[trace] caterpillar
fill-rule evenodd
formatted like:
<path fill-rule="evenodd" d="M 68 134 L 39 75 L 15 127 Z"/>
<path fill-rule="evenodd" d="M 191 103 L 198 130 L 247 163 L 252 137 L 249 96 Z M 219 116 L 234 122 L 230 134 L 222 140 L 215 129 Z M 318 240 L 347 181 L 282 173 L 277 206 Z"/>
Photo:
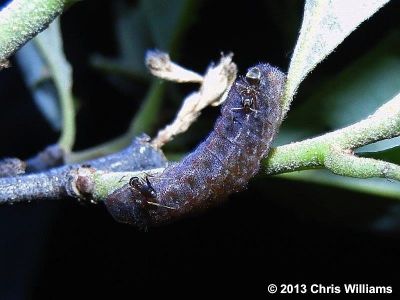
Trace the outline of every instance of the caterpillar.
<path fill-rule="evenodd" d="M 281 123 L 281 108 L 280 99 L 282 95 L 286 77 L 279 69 L 265 63 L 260 63 L 248 69 L 246 75 L 237 79 L 233 84 L 221 109 L 221 115 L 217 120 L 211 133 L 196 149 L 185 157 L 178 163 L 167 167 L 162 174 L 155 176 L 148 176 L 144 179 L 133 177 L 130 182 L 112 193 L 106 198 L 105 203 L 110 213 L 117 221 L 135 225 L 145 228 L 170 222 L 176 219 L 204 210 L 217 204 L 230 194 L 244 189 L 249 181 L 259 171 L 261 159 L 267 155 Z"/>

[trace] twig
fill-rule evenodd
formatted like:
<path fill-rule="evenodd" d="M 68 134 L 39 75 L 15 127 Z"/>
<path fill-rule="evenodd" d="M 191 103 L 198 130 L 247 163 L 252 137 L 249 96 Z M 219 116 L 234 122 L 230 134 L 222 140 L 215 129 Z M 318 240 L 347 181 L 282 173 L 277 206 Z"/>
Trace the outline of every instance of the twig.
<path fill-rule="evenodd" d="M 0 177 L 6 177 L 19 175 L 25 173 L 26 165 L 26 163 L 16 158 L 6 158 L 1 160 L 0 161 Z"/>
<path fill-rule="evenodd" d="M 362 146 L 381 140 L 395 137 L 400 135 L 400 95 L 398 95 L 379 108 L 374 114 L 363 120 L 350 126 L 323 135 L 318 137 L 279 147 L 272 150 L 268 158 L 264 160 L 265 172 L 269 175 L 296 171 L 300 170 L 324 167 L 339 175 L 361 178 L 380 177 L 388 178 L 399 180 L 400 176 L 400 167 L 393 164 L 373 159 L 359 158 L 353 154 L 353 150 Z"/>
<path fill-rule="evenodd" d="M 295 143 L 274 148 L 268 157 L 263 160 L 264 168 L 263 172 L 268 175 L 273 175 L 309 169 L 325 168 L 338 175 L 359 178 L 365 178 L 380 177 L 400 181 L 400 166 L 387 162 L 375 159 L 358 157 L 353 153 L 353 149 L 384 139 L 395 137 L 400 135 L 400 94 L 378 109 L 375 113 L 363 120 L 350 126 L 323 135 L 318 137 Z M 98 201 L 104 200 L 105 192 L 96 194 Z M 147 170 L 141 175 L 150 172 L 159 172 L 163 169 Z M 109 181 L 108 184 L 112 181 L 108 176 Z"/>
<path fill-rule="evenodd" d="M 68 0 L 13 0 L 4 8 L 0 12 L 0 61 L 4 61 L 24 44 L 34 36 L 46 28 L 47 25 L 57 16 L 61 14 Z"/>
<path fill-rule="evenodd" d="M 88 161 L 83 164 L 68 165 L 58 168 L 54 168 L 42 173 L 12 177 L 0 178 L 0 203 L 9 203 L 42 199 L 62 199 L 68 196 L 80 199 L 97 199 L 90 196 L 92 192 L 96 195 L 103 195 L 110 191 L 111 187 L 120 186 L 132 176 L 142 176 L 138 172 L 143 174 L 143 170 L 158 168 L 166 166 L 166 161 L 164 155 L 158 150 L 152 147 L 148 142 L 148 136 L 135 139 L 129 147 L 119 152 L 94 160 Z M 111 184 L 110 178 L 114 179 Z"/>
<path fill-rule="evenodd" d="M 146 58 L 146 64 L 153 75 L 168 80 L 178 82 L 190 82 L 201 83 L 201 86 L 197 92 L 193 92 L 185 98 L 181 107 L 172 123 L 160 130 L 152 142 L 155 147 L 160 148 L 179 134 L 185 132 L 196 120 L 204 108 L 211 105 L 214 106 L 220 105 L 226 98 L 226 94 L 236 77 L 237 71 L 237 67 L 232 61 L 232 53 L 221 57 L 220 62 L 216 65 L 211 65 L 204 76 L 198 74 L 182 67 L 172 62 L 167 54 L 157 50 L 155 51 L 148 51 Z"/>
<path fill-rule="evenodd" d="M 43 151 L 41 151 L 34 156 L 26 160 L 26 171 L 27 173 L 43 171 L 55 167 L 60 166 L 64 164 L 65 151 L 61 148 L 59 144 L 55 144 L 46 147 Z"/>
<path fill-rule="evenodd" d="M 264 160 L 265 173 L 270 175 L 324 167 L 339 175 L 361 178 L 382 177 L 396 180 L 400 180 L 400 167 L 394 164 L 369 158 L 361 158 L 353 155 L 353 149 L 384 139 L 400 136 L 400 94 L 379 108 L 374 114 L 367 118 L 350 126 L 323 135 L 318 137 L 295 143 L 278 147 L 272 150 L 270 156 Z M 134 149 L 140 153 L 133 159 L 130 150 L 113 160 L 101 159 L 89 162 L 90 168 L 83 168 L 78 165 L 54 169 L 41 174 L 0 179 L 0 202 L 37 199 L 41 198 L 46 199 L 56 197 L 61 198 L 67 195 L 82 199 L 91 199 L 97 201 L 101 201 L 116 188 L 122 186 L 130 176 L 145 176 L 150 173 L 161 172 L 164 160 L 151 166 L 150 163 L 155 163 L 153 158 L 146 162 L 140 152 L 141 148 L 136 145 Z M 138 166 L 127 165 L 122 168 L 111 168 L 115 163 L 118 167 L 123 156 L 137 163 L 143 161 L 142 171 L 125 173 L 124 171 L 138 170 Z M 48 195 L 43 197 L 43 189 L 47 189 Z M 96 164 L 101 161 L 103 165 Z"/>
<path fill-rule="evenodd" d="M 36 200 L 62 199 L 68 196 L 68 193 L 66 188 L 68 181 L 67 173 L 58 172 L 54 168 L 52 171 L 44 173 L 13 177 L 0 178 L 0 203 L 11 203 Z"/>

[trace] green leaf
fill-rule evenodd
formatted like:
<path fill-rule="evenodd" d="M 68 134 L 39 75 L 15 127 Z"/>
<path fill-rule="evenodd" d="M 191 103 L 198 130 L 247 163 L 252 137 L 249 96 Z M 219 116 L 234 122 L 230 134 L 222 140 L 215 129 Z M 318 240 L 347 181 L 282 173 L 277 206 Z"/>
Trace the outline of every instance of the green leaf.
<path fill-rule="evenodd" d="M 49 72 L 46 64 L 39 52 L 33 41 L 31 40 L 18 51 L 16 53 L 15 57 L 20 70 L 23 76 L 25 83 L 30 90 L 34 101 L 37 107 L 44 117 L 54 130 L 60 131 L 61 127 L 61 112 L 58 101 L 57 91 L 53 82 L 49 76 Z"/>
<path fill-rule="evenodd" d="M 65 57 L 63 50 L 63 46 L 61 34 L 59 18 L 57 18 L 48 28 L 37 36 L 34 40 L 34 42 L 42 57 L 46 63 L 49 74 L 53 81 L 58 93 L 62 116 L 62 132 L 59 143 L 64 150 L 69 151 L 71 150 L 75 139 L 75 114 L 72 91 L 72 69 Z"/>
<path fill-rule="evenodd" d="M 384 151 L 376 152 L 367 152 L 359 153 L 360 156 L 378 159 L 386 161 L 400 165 L 400 146 L 397 146 L 392 148 L 386 149 Z M 396 139 L 399 141 L 399 138 Z"/>
<path fill-rule="evenodd" d="M 342 0 L 328 1 L 307 0 L 304 9 L 304 15 L 299 37 L 290 63 L 287 82 L 284 99 L 284 109 L 285 114 L 289 108 L 290 103 L 300 84 L 309 73 L 318 64 L 325 58 L 353 31 L 362 23 L 389 1 L 387 0 L 366 0 L 350 1 Z"/>
<path fill-rule="evenodd" d="M 315 93 L 300 106 L 290 113 L 280 132 L 278 144 L 296 141 L 350 125 L 363 119 L 400 92 L 400 41 L 400 32 L 396 31 L 389 34 L 375 47 L 362 57 L 358 58 L 350 65 L 334 78 L 330 78 L 320 87 L 315 87 Z M 384 179 L 360 179 L 338 176 L 326 171 L 314 170 L 282 175 L 286 178 L 345 188 L 356 191 L 398 199 L 400 194 L 398 184 Z M 375 158 L 399 164 L 400 148 L 395 146 L 400 145 L 400 137 L 378 142 L 358 149 L 358 155 Z"/>
<path fill-rule="evenodd" d="M 310 98 L 305 100 L 301 106 L 290 112 L 282 127 L 279 137 L 279 143 L 296 141 L 302 139 L 346 126 L 365 118 L 383 104 L 400 92 L 400 45 L 400 32 L 396 31 L 390 34 L 364 56 L 357 59 L 337 76 L 329 79 L 320 87 L 316 87 L 314 92 Z M 380 142 L 386 144 L 385 149 L 398 145 L 398 138 L 390 141 Z M 376 151 L 383 148 L 378 143 L 361 150 L 365 151 Z"/>

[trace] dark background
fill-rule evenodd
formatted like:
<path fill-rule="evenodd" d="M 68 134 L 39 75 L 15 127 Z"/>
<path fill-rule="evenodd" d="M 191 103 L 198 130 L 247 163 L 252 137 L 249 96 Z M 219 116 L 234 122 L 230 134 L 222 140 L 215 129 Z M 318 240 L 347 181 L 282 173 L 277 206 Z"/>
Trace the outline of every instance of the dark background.
<path fill-rule="evenodd" d="M 274 178 L 253 179 L 246 191 L 232 196 L 226 204 L 202 215 L 144 233 L 132 227 L 116 223 L 102 205 L 86 206 L 73 201 L 41 202 L 0 207 L 0 299 L 56 299 L 106 296 L 115 298 L 124 293 L 133 299 L 143 292 L 145 297 L 161 293 L 172 295 L 252 294 L 266 296 L 268 283 L 320 283 L 324 284 L 359 283 L 393 286 L 395 293 L 399 293 L 400 241 L 397 230 L 391 228 L 381 231 L 372 230 L 364 216 L 370 211 L 383 212 L 394 201 L 349 191 Z M 203 1 L 179 48 L 179 62 L 201 72 L 211 59 L 217 60 L 221 51 L 233 51 L 240 70 L 265 59 L 286 71 L 301 22 L 303 1 L 249 1 L 243 2 Z M 112 56 L 117 52 L 109 1 L 82 1 L 71 8 L 63 15 L 62 24 L 66 54 L 74 69 L 74 93 L 79 99 L 77 150 L 95 145 L 123 133 L 138 106 L 128 94 L 119 90 L 88 64 L 89 58 L 94 52 Z M 28 157 L 57 140 L 58 134 L 52 131 L 36 109 L 17 67 L 0 71 L 0 156 Z M 399 2 L 392 2 L 350 36 L 304 83 L 296 100 L 296 106 L 318 85 L 319 79 L 337 73 L 349 63 L 378 43 L 386 31 L 398 27 Z M 145 95 L 147 85 L 133 82 L 137 102 Z M 210 129 L 216 113 L 210 109 L 204 113 L 205 127 Z M 187 150 L 201 140 L 201 135 L 183 140 Z M 339 210 L 332 210 L 332 203 L 338 204 Z M 175 107 L 167 117 L 172 117 Z"/>

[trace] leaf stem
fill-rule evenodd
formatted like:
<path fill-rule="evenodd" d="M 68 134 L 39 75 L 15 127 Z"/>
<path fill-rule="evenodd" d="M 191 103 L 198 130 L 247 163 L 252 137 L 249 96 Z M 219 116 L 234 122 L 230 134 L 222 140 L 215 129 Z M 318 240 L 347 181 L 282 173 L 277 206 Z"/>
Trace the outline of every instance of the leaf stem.
<path fill-rule="evenodd" d="M 76 131 L 75 114 L 74 101 L 72 93 L 72 69 L 65 57 L 63 51 L 63 42 L 61 36 L 60 19 L 56 18 L 46 31 L 40 34 L 33 40 L 41 55 L 46 62 L 58 93 L 58 97 L 60 102 L 62 117 L 62 129 L 60 138 L 58 143 L 67 154 L 71 151 L 75 141 Z"/>
<path fill-rule="evenodd" d="M 4 61 L 30 39 L 46 28 L 49 23 L 62 12 L 68 0 L 13 0 L 4 8 L 0 12 L 0 61 Z"/>

